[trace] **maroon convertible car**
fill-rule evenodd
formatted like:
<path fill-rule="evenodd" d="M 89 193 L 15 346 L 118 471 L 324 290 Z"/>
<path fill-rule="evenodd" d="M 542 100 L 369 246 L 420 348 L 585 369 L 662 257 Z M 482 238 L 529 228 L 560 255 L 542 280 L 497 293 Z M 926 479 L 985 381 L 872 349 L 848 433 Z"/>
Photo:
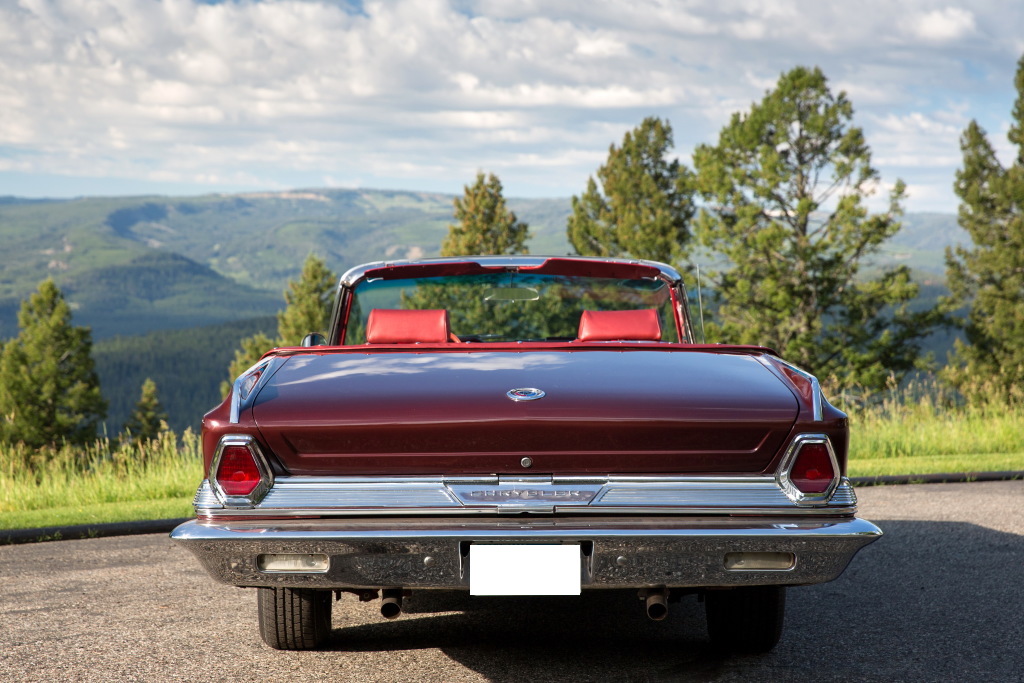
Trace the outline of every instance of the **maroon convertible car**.
<path fill-rule="evenodd" d="M 217 581 L 257 589 L 260 633 L 271 648 L 316 649 L 330 638 L 332 598 L 348 591 L 365 600 L 380 598 L 383 617 L 397 618 L 408 595 L 420 590 L 461 590 L 473 595 L 578 595 L 582 590 L 627 589 L 636 592 L 651 619 L 664 619 L 670 602 L 693 592 L 703 600 L 712 643 L 733 651 L 763 652 L 777 644 L 783 626 L 785 588 L 836 579 L 859 549 L 882 535 L 876 526 L 855 516 L 857 500 L 846 474 L 847 416 L 825 401 L 816 379 L 764 347 L 697 344 L 680 275 L 665 264 L 633 260 L 526 257 L 467 257 L 364 265 L 342 276 L 328 336 L 309 334 L 302 346 L 272 350 L 235 382 L 230 396 L 202 421 L 206 474 L 194 501 L 197 518 L 172 531 L 172 538 L 193 552 Z"/>

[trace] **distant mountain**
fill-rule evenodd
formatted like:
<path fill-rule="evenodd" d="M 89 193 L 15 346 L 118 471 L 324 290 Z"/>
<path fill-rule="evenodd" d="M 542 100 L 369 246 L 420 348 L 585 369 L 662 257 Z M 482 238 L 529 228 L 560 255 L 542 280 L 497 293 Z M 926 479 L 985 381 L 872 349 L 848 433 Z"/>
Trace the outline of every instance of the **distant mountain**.
<path fill-rule="evenodd" d="M 39 200 L 0 196 L 0 339 L 16 334 L 16 314 L 22 300 L 46 277 L 53 277 L 72 303 L 77 323 L 92 326 L 95 339 L 162 329 L 178 329 L 274 313 L 282 304 L 281 293 L 311 251 L 321 257 L 338 273 L 366 261 L 436 256 L 452 217 L 453 196 L 418 192 L 336 189 L 304 189 L 291 191 L 185 197 L 140 197 Z M 875 265 L 907 264 L 917 271 L 943 279 L 945 247 L 967 241 L 952 214 L 907 214 L 902 231 L 885 246 Z M 509 206 L 531 226 L 530 252 L 537 254 L 565 254 L 571 251 L 564 230 L 571 208 L 569 199 L 508 199 Z"/>
<path fill-rule="evenodd" d="M 970 244 L 970 238 L 966 231 L 958 225 L 956 216 L 952 214 L 930 213 L 910 213 L 903 217 L 901 230 L 882 248 L 882 256 L 878 261 L 878 265 L 906 264 L 915 270 L 941 276 L 943 282 L 945 278 L 945 251 L 946 247 L 964 246 Z"/>
<path fill-rule="evenodd" d="M 282 305 L 281 293 L 309 253 L 318 253 L 338 274 L 365 261 L 436 256 L 452 218 L 452 196 L 413 192 L 327 189 L 172 198 L 164 197 L 92 198 L 68 200 L 27 200 L 0 197 L 0 269 L 0 339 L 16 333 L 16 314 L 22 300 L 46 277 L 53 277 L 73 305 L 77 323 L 91 326 L 97 339 L 117 334 L 135 334 L 158 329 L 177 329 L 270 313 Z M 509 200 L 509 204 L 531 227 L 533 253 L 565 254 L 569 251 L 564 229 L 569 200 L 555 199 Z"/>

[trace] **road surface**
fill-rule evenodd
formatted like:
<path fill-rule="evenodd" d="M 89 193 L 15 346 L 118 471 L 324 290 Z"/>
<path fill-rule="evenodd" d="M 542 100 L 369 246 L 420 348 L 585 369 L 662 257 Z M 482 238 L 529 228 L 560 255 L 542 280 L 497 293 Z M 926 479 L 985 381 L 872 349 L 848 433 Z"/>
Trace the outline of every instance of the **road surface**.
<path fill-rule="evenodd" d="M 0 681 L 447 681 L 807 681 L 1024 681 L 1024 481 L 878 487 L 860 488 L 861 515 L 881 525 L 887 535 L 861 552 L 841 578 L 829 584 L 789 589 L 786 631 L 778 648 L 765 656 L 721 657 L 707 647 L 702 607 L 692 596 L 672 606 L 668 620 L 649 622 L 635 597 L 620 593 L 585 594 L 580 598 L 457 598 L 450 602 L 422 593 L 408 602 L 411 612 L 392 622 L 380 618 L 377 603 L 359 603 L 351 595 L 336 603 L 331 644 L 326 652 L 275 652 L 260 643 L 255 616 L 255 591 L 215 584 L 190 555 L 159 534 L 0 547 Z"/>

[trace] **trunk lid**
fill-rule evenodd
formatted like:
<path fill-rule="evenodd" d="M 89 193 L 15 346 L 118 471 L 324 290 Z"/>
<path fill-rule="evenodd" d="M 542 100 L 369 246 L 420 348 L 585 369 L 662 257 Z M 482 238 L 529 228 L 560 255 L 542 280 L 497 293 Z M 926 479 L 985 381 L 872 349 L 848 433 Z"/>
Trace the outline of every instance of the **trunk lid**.
<path fill-rule="evenodd" d="M 253 402 L 253 416 L 265 441 L 291 475 L 364 474 L 513 474 L 760 473 L 767 470 L 789 433 L 799 410 L 792 391 L 750 355 L 690 351 L 582 349 L 573 351 L 355 352 L 291 357 L 270 379 Z M 507 391 L 533 387 L 546 393 L 540 400 L 512 401 Z"/>

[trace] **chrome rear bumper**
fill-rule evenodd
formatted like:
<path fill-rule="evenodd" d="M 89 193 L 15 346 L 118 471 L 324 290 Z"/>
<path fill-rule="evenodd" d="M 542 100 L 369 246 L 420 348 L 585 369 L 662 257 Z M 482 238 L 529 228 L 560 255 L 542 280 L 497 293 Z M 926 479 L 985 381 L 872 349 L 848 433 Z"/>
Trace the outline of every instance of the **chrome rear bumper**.
<path fill-rule="evenodd" d="M 881 530 L 868 521 L 850 517 L 836 519 L 693 517 L 570 517 L 524 518 L 433 518 L 248 520 L 240 521 L 194 520 L 175 528 L 170 537 L 194 553 L 214 579 L 231 585 L 323 588 L 327 589 L 399 587 L 421 589 L 469 589 L 469 546 L 478 543 L 529 544 L 579 544 L 581 556 L 581 584 L 583 588 L 706 587 L 749 585 L 794 585 L 827 582 L 839 576 L 859 549 L 881 536 Z M 267 572 L 259 570 L 258 557 L 265 554 L 323 554 L 329 557 L 329 569 L 317 573 Z M 726 568 L 726 553 L 793 553 L 793 567 L 780 570 L 739 570 Z"/>

